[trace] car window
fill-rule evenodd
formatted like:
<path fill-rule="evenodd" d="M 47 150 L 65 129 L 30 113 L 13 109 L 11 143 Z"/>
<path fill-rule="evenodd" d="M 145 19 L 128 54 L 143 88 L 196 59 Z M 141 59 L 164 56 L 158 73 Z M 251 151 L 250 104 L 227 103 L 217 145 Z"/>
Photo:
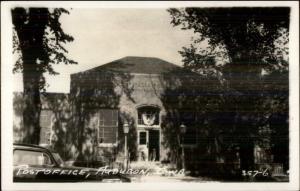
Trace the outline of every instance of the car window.
<path fill-rule="evenodd" d="M 52 152 L 52 156 L 53 156 L 55 161 L 61 166 L 65 165 L 64 164 L 64 161 L 63 160 L 58 153 L 54 152 Z"/>
<path fill-rule="evenodd" d="M 15 150 L 13 155 L 14 161 L 14 165 L 52 165 L 53 163 L 50 158 L 46 153 L 37 151 L 21 150 Z"/>

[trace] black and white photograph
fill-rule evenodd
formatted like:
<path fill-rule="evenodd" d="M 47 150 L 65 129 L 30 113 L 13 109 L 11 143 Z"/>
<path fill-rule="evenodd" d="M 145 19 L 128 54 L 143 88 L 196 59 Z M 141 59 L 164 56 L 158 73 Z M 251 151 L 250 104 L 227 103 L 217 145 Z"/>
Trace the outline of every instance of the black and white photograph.
<path fill-rule="evenodd" d="M 246 1 L 218 2 L 209 1 L 189 2 L 54 2 L 1 2 L 1 146 L 2 182 L 7 183 L 6 190 L 22 190 L 24 184 L 27 190 L 48 190 L 55 186 L 56 190 L 82 189 L 103 190 L 112 188 L 126 191 L 128 185 L 131 190 L 180 190 L 205 188 L 218 190 L 231 189 L 223 185 L 232 185 L 232 190 L 299 190 L 299 1 L 255 2 Z"/>

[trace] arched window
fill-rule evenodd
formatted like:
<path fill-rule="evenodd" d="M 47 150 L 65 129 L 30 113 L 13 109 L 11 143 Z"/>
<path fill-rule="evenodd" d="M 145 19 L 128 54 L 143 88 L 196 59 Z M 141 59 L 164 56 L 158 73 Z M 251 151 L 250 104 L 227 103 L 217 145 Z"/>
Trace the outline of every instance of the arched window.
<path fill-rule="evenodd" d="M 159 125 L 160 121 L 159 116 L 160 109 L 158 107 L 152 106 L 145 106 L 138 108 L 138 125 L 151 126 Z"/>

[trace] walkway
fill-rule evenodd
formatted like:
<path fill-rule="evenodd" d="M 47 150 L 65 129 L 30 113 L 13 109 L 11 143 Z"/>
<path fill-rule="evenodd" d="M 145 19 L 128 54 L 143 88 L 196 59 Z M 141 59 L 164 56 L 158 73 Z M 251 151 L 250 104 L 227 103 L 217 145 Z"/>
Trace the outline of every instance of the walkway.
<path fill-rule="evenodd" d="M 172 165 L 162 164 L 159 162 L 137 161 L 139 162 L 132 162 L 129 167 L 129 168 L 134 169 L 149 169 L 147 175 L 133 175 L 130 177 L 132 182 L 209 182 L 207 181 L 212 182 L 213 180 L 209 178 L 199 177 L 194 177 L 186 175 L 187 172 L 184 172 L 184 170 L 178 170 L 171 166 Z"/>

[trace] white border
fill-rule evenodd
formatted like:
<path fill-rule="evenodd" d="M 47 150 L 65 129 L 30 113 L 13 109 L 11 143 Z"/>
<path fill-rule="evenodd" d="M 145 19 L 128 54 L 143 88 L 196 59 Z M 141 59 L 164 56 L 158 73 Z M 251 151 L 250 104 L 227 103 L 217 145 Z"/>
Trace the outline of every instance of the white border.
<path fill-rule="evenodd" d="M 60 2 L 38 2 L 21 1 L 19 2 L 1 2 L 1 97 L 1 147 L 2 151 L 1 155 L 2 187 L 5 190 L 82 190 L 149 190 L 197 190 L 201 189 L 210 190 L 299 190 L 299 7 L 299 1 L 232 1 L 228 2 L 224 1 L 204 1 L 200 2 L 190 1 L 166 2 L 168 1 L 156 2 L 134 2 L 130 1 L 124 2 L 68 2 L 64 1 Z M 12 116 L 12 78 L 12 48 L 12 28 L 10 14 L 10 8 L 16 6 L 38 6 L 76 8 L 157 8 L 180 7 L 196 6 L 203 7 L 231 7 L 236 6 L 251 7 L 255 6 L 264 7 L 286 6 L 291 7 L 290 48 L 290 157 L 290 183 L 195 183 L 135 183 L 124 184 L 110 183 L 105 184 L 97 183 L 76 183 L 75 187 L 73 183 L 58 183 L 54 184 L 46 183 L 12 183 Z"/>

